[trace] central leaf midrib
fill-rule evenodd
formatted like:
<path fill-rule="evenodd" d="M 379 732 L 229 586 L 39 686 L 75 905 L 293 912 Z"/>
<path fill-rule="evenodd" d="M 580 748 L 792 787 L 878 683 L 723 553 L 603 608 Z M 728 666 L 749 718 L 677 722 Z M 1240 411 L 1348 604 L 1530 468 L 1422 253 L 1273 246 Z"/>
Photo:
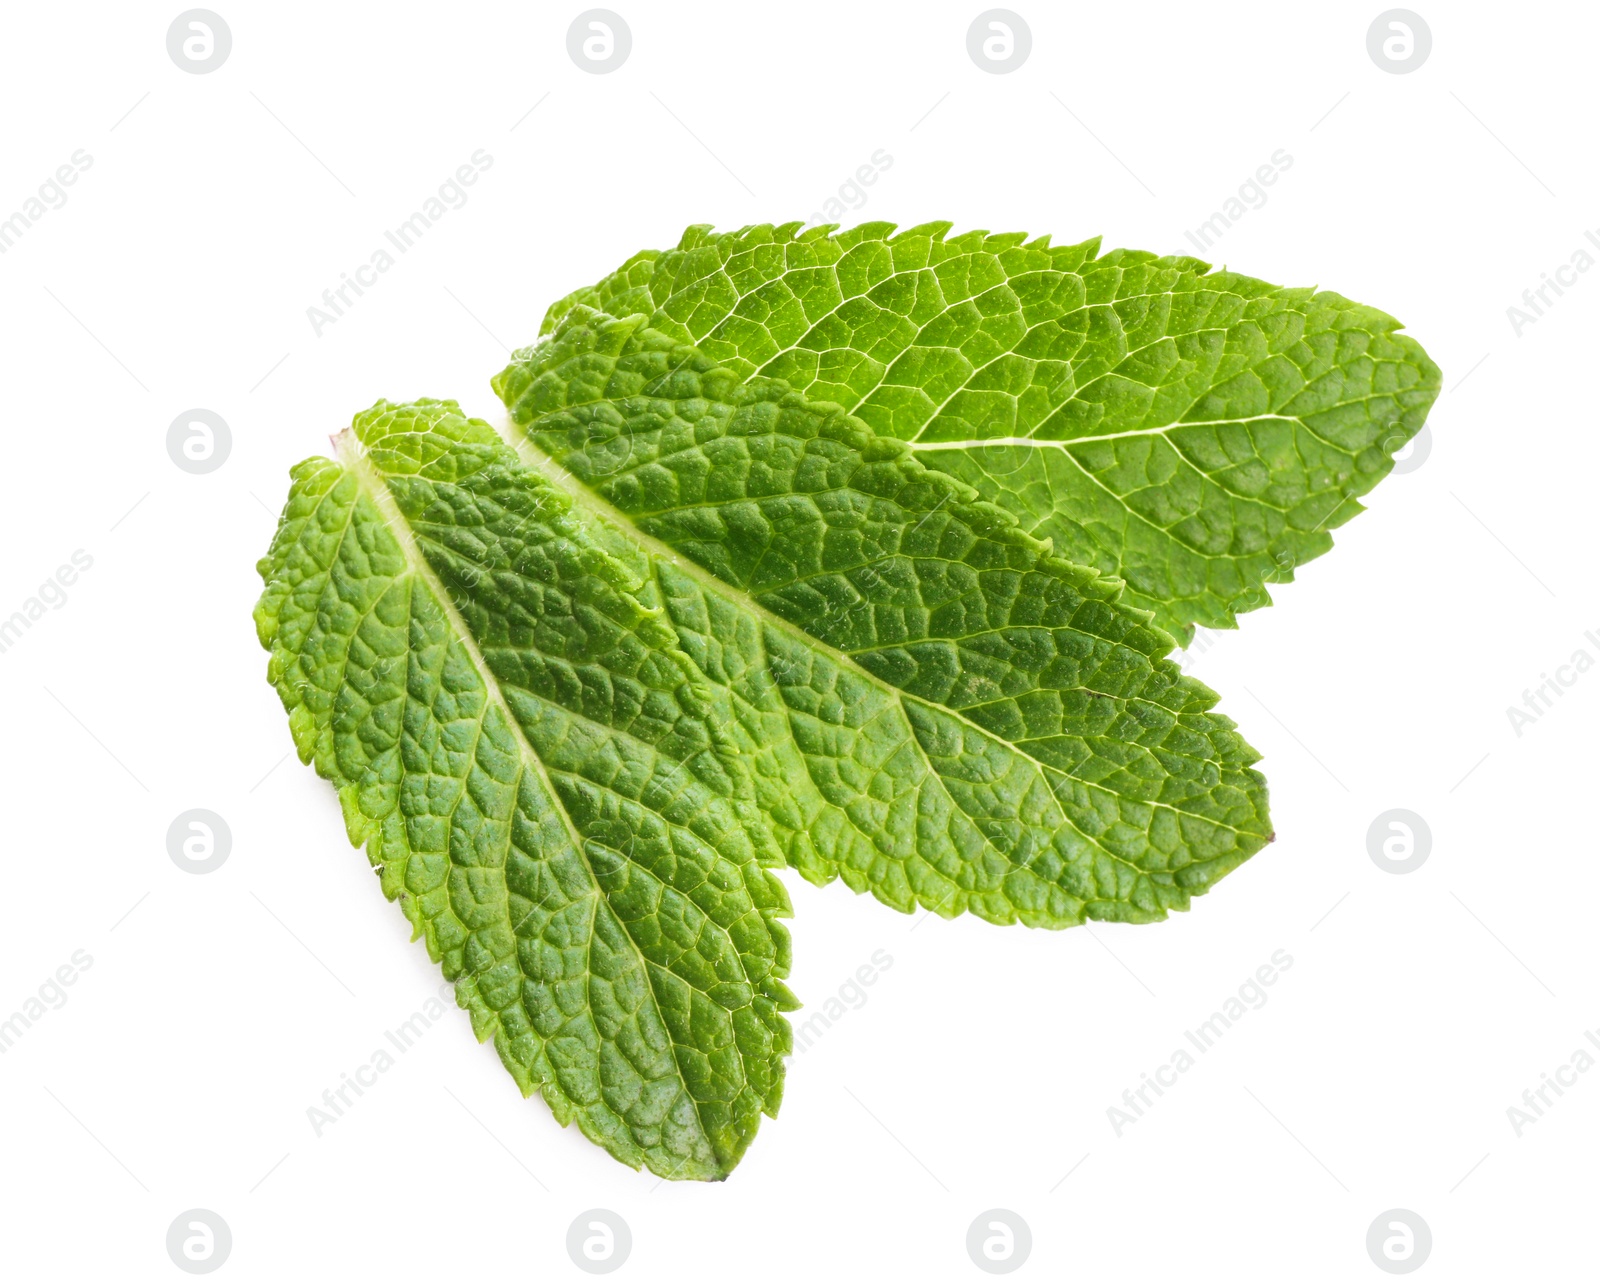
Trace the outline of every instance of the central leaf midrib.
<path fill-rule="evenodd" d="M 842 667 L 899 701 L 912 701 L 960 722 L 988 740 L 996 741 L 1034 764 L 1041 772 L 1071 780 L 1087 788 L 1104 788 L 1046 763 L 966 717 L 963 713 L 897 688 L 858 663 L 852 656 L 817 638 L 760 603 L 746 591 L 723 580 L 694 561 L 638 527 L 631 518 L 594 491 L 532 441 L 506 414 L 496 418 L 493 426 L 519 457 L 591 514 L 627 535 L 651 556 L 662 558 L 698 583 L 735 604 L 802 645 L 821 650 Z M 1143 805 L 1201 819 L 1243 837 L 1245 830 L 1156 800 L 1135 800 Z M 1116 855 L 1079 827 L 1063 809 L 1067 823 L 1098 851 L 1146 876 L 1150 873 L 1131 861 Z M 913 736 L 930 772 L 939 777 L 938 769 L 928 760 L 913 727 Z M 1221 772 L 1223 764 L 1202 758 Z"/>
<path fill-rule="evenodd" d="M 486 700 L 497 708 L 515 740 L 525 769 L 531 767 L 542 783 L 578 858 L 588 873 L 594 889 L 596 914 L 605 896 L 602 883 L 589 858 L 582 835 L 578 832 L 538 752 L 534 749 L 510 707 L 499 682 L 445 586 L 419 547 L 418 539 L 386 483 L 372 465 L 353 430 L 346 429 L 334 441 L 339 460 L 353 475 L 398 543 L 411 574 L 429 590 L 484 686 Z M 673 1058 L 682 1091 L 693 1105 L 700 1132 L 719 1171 L 724 1168 L 697 1100 L 689 1089 L 687 1073 L 679 1056 L 677 1040 L 672 1038 Z M 607 909 L 629 943 L 643 974 L 649 979 L 652 966 L 629 927 L 607 904 Z M 650 989 L 660 1017 L 661 1000 L 652 981 Z M 592 931 L 589 944 L 592 950 L 594 937 Z"/>
<path fill-rule="evenodd" d="M 1078 444 L 1162 434 L 1182 428 L 1197 427 L 1228 426 L 1272 420 L 1303 423 L 1298 416 L 1270 412 L 1265 414 L 1210 420 L 1178 420 L 1111 433 L 1061 438 L 1047 438 L 1031 435 L 958 440 L 909 439 L 906 444 L 913 453 L 932 453 L 960 449 L 973 449 L 991 446 L 1015 446 L 1029 448 L 1049 447 L 1067 450 Z"/>

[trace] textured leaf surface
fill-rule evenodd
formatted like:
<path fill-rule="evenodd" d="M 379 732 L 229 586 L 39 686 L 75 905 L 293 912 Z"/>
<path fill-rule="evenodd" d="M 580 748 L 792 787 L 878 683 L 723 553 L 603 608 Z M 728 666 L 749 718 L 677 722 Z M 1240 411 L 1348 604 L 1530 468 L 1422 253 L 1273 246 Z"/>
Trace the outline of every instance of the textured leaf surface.
<path fill-rule="evenodd" d="M 378 403 L 337 439 L 337 457 L 301 463 L 263 573 L 256 624 L 300 754 L 336 786 L 347 825 L 519 1085 L 624 1162 L 673 1178 L 724 1178 L 780 1103 L 792 1008 L 783 865 L 820 884 L 838 880 L 900 909 L 1059 929 L 1094 919 L 1144 924 L 1184 908 L 1273 837 L 1256 754 L 1169 652 L 1196 622 L 1225 626 L 1319 552 L 1424 421 L 1439 372 L 1392 318 L 1324 291 L 1283 289 L 1194 261 L 1037 239 L 874 224 L 841 235 L 768 225 L 721 235 L 693 227 L 675 251 L 645 254 L 549 310 L 544 337 L 492 381 L 510 416 L 501 433 L 447 402 Z"/>
<path fill-rule="evenodd" d="M 340 440 L 339 458 L 302 463 L 263 574 L 257 625 L 301 755 L 337 786 L 351 836 L 367 853 L 519 1084 L 624 1161 L 672 1177 L 724 1177 L 779 1101 L 788 1030 L 786 896 L 770 869 L 786 860 L 818 883 L 837 877 L 896 906 L 1059 928 L 1095 918 L 1147 923 L 1181 907 L 1267 841 L 1266 793 L 1254 756 L 1206 690 L 1165 659 L 1172 639 L 1117 601 L 1119 583 L 1054 557 L 1003 512 L 830 405 L 808 401 L 777 380 L 744 381 L 662 334 L 585 311 L 497 379 L 525 427 L 515 451 L 448 401 L 374 406 Z"/>
<path fill-rule="evenodd" d="M 742 759 L 752 764 L 758 799 L 789 862 L 817 883 L 837 877 L 905 911 L 919 904 L 947 916 L 969 911 L 995 922 L 1064 927 L 1092 918 L 1147 922 L 1183 907 L 1270 838 L 1265 786 L 1232 722 L 1212 711 L 1217 696 L 1165 660 L 1173 640 L 1118 602 L 1119 583 L 1060 559 L 958 480 L 923 467 L 900 442 L 878 438 L 835 405 L 809 401 L 778 380 L 740 377 L 642 322 L 576 308 L 547 342 L 521 355 L 495 381 L 530 461 L 548 466 L 630 538 L 652 550 L 660 594 L 683 649 L 732 700 Z"/>
<path fill-rule="evenodd" d="M 1118 583 L 1055 558 L 1002 512 L 830 405 L 809 402 L 776 380 L 745 381 L 637 322 L 575 312 L 561 334 L 498 379 L 527 427 L 514 450 L 451 402 L 379 403 L 339 438 L 339 457 L 300 464 L 263 576 L 256 622 L 301 755 L 337 786 L 350 834 L 370 858 L 516 1080 L 624 1162 L 672 1177 L 725 1177 L 780 1099 L 789 1028 L 787 897 L 770 869 L 786 860 L 818 883 L 837 877 L 896 906 L 1060 928 L 1092 918 L 1147 922 L 1183 907 L 1267 840 L 1266 795 L 1251 752 L 1205 690 L 1164 659 L 1172 640 L 1117 602 Z"/>
<path fill-rule="evenodd" d="M 1152 610 L 1161 626 L 1186 641 L 1194 624 L 1230 627 L 1238 613 L 1270 602 L 1264 585 L 1291 580 L 1296 567 L 1331 547 L 1330 531 L 1362 510 L 1357 500 L 1390 471 L 1393 454 L 1420 429 L 1440 386 L 1438 368 L 1391 316 L 1326 291 L 1281 288 L 1191 259 L 1120 250 L 1101 255 L 1097 239 L 1066 247 L 1016 234 L 947 236 L 948 223 L 899 231 L 880 222 L 841 232 L 766 225 L 720 234 L 692 227 L 673 251 L 640 253 L 609 278 L 552 306 L 545 332 L 579 304 L 620 317 L 640 312 L 654 327 L 739 374 L 779 377 L 810 397 L 837 402 L 882 435 L 908 442 L 922 462 L 968 482 L 1068 559 L 1125 578 L 1127 603 Z"/>
<path fill-rule="evenodd" d="M 453 403 L 379 404 L 340 437 L 340 459 L 301 463 L 271 552 L 259 567 L 267 584 L 255 616 L 300 754 L 337 786 L 348 826 L 451 980 L 480 1038 L 490 1038 L 525 1094 L 539 1089 L 562 1123 L 572 1120 L 622 1161 L 671 1177 L 719 1178 L 732 1168 L 754 1135 L 760 1113 L 776 1112 L 790 1033 L 780 1011 L 796 1006 L 781 981 L 789 964 L 785 891 L 765 866 L 779 859 L 749 825 L 738 759 L 716 742 L 713 698 L 656 609 L 640 601 L 638 574 L 606 552 L 564 496 L 524 469 L 484 422 L 464 420 Z"/>

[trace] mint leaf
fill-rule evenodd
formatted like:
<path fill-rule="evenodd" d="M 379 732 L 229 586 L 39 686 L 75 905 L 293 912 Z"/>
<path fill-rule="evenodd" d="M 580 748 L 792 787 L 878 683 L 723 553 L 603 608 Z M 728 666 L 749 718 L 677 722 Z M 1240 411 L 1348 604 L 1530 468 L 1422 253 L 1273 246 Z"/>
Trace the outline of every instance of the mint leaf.
<path fill-rule="evenodd" d="M 271 551 L 258 567 L 267 583 L 255 617 L 300 755 L 337 786 L 350 836 L 367 854 L 456 989 L 480 1039 L 490 1039 L 525 1095 L 539 1089 L 555 1113 L 625 1162 L 669 1177 L 722 1178 L 739 1161 L 763 1113 L 776 1113 L 791 1033 L 781 1013 L 796 1004 L 780 979 L 788 972 L 787 895 L 768 867 L 779 860 L 750 816 L 740 761 L 717 736 L 713 693 L 694 671 L 657 608 L 640 601 L 636 571 L 611 556 L 564 495 L 527 472 L 484 422 L 464 419 L 453 402 L 378 403 L 339 438 L 339 459 L 302 462 Z"/>
<path fill-rule="evenodd" d="M 1068 559 L 1125 579 L 1125 603 L 1152 610 L 1158 624 L 1187 642 L 1194 624 L 1231 628 L 1237 613 L 1269 603 L 1267 584 L 1289 582 L 1298 566 L 1331 548 L 1331 531 L 1362 510 L 1358 501 L 1392 468 L 1392 455 L 1420 429 L 1440 388 L 1440 370 L 1390 316 L 1327 291 L 1282 288 L 1192 259 L 1119 250 L 1101 255 L 1097 239 L 1070 246 L 976 231 L 949 238 L 949 223 L 929 223 L 897 233 L 890 223 L 870 223 L 833 236 L 828 228 L 762 225 L 724 234 L 693 226 L 673 251 L 640 253 L 604 281 L 554 304 L 544 321 L 546 334 L 576 305 L 620 316 L 642 313 L 650 325 L 739 374 L 778 377 L 812 398 L 838 402 L 879 434 L 906 441 L 924 464 L 965 480 Z"/>

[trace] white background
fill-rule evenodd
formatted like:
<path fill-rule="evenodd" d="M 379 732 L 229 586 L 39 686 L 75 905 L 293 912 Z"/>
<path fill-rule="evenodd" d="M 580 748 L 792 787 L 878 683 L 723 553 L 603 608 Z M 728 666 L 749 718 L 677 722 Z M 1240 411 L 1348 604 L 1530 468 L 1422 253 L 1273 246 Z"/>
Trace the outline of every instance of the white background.
<path fill-rule="evenodd" d="M 969 1222 L 995 1206 L 1025 1217 L 1034 1242 L 1020 1279 L 1379 1280 L 1364 1238 L 1380 1211 L 1414 1209 L 1434 1234 L 1422 1279 L 1546 1279 L 1589 1271 L 1600 1072 L 1589 1072 L 1518 1138 L 1506 1112 L 1600 1025 L 1592 908 L 1600 891 L 1591 815 L 1600 673 L 1589 673 L 1519 738 L 1505 711 L 1600 629 L 1594 571 L 1596 271 L 1517 337 L 1505 312 L 1600 227 L 1594 154 L 1596 10 L 1581 6 L 1419 4 L 1435 42 L 1420 71 L 1387 75 L 1365 49 L 1378 4 L 1016 4 L 1033 30 L 1033 55 L 1015 74 L 986 75 L 965 50 L 978 3 L 616 4 L 633 31 L 632 57 L 612 75 L 585 74 L 566 53 L 574 6 L 216 4 L 232 29 L 232 56 L 211 75 L 179 71 L 164 45 L 178 3 L 13 7 L 0 53 L 0 218 L 81 148 L 94 163 L 0 260 L 5 456 L 0 617 L 16 609 L 78 548 L 94 565 L 0 660 L 6 831 L 0 1017 L 21 1005 L 79 948 L 94 964 L 0 1059 L 0 1271 L 9 1279 L 177 1280 L 164 1237 L 183 1209 L 215 1209 L 235 1239 L 219 1279 L 579 1279 L 564 1237 L 583 1209 L 614 1209 L 634 1232 L 622 1278 L 982 1279 L 963 1247 Z M 1446 371 L 1426 462 L 1383 483 L 1327 556 L 1192 661 L 1264 756 L 1279 839 L 1187 913 L 1159 926 L 1044 932 L 914 918 L 791 875 L 796 993 L 819 1004 L 880 948 L 894 959 L 868 999 L 790 1064 L 785 1104 L 726 1184 L 672 1184 L 629 1171 L 527 1100 L 454 1010 L 319 1139 L 306 1112 L 438 988 L 438 974 L 343 833 L 332 791 L 296 760 L 249 616 L 289 468 L 377 397 L 450 396 L 487 415 L 505 347 L 531 342 L 546 304 L 696 221 L 725 227 L 810 216 L 879 148 L 894 160 L 849 219 L 935 220 L 1172 252 L 1278 148 L 1294 164 L 1208 257 L 1270 280 L 1332 288 L 1398 315 Z M 478 148 L 494 163 L 449 215 L 320 338 L 305 313 Z M 1119 1139 L 1106 1113 L 1279 948 L 1294 964 L 1250 1014 Z M 168 459 L 167 426 L 188 407 L 212 408 L 233 430 L 225 466 L 195 477 Z M 194 877 L 167 857 L 168 824 L 195 806 L 225 817 L 234 848 L 218 872 Z M 1434 848 L 1420 871 L 1396 877 L 1368 858 L 1368 825 L 1395 806 L 1425 817 Z"/>

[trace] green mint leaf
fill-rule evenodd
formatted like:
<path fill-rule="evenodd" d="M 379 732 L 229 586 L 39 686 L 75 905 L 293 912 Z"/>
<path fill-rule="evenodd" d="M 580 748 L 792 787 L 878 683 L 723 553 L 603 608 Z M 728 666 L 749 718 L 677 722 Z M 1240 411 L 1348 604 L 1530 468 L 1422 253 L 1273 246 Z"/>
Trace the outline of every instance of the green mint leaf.
<path fill-rule="evenodd" d="M 1330 292 L 1278 287 L 1192 259 L 1121 250 L 1100 254 L 1098 239 L 1071 246 L 977 231 L 950 238 L 948 223 L 927 224 L 896 233 L 892 224 L 873 222 L 833 236 L 828 228 L 762 225 L 724 234 L 692 226 L 673 251 L 640 253 L 607 279 L 552 306 L 545 333 L 578 304 L 620 317 L 639 312 L 656 328 L 739 374 L 778 377 L 815 399 L 837 402 L 880 434 L 907 442 L 924 464 L 963 479 L 1070 560 L 1123 578 L 1126 603 L 1151 610 L 1160 625 L 1187 643 L 1194 624 L 1231 628 L 1237 613 L 1269 603 L 1265 585 L 1290 581 L 1297 567 L 1331 548 L 1331 531 L 1362 510 L 1359 501 L 1392 467 L 1392 455 L 1420 429 L 1440 388 L 1440 370 L 1390 316 Z"/>
<path fill-rule="evenodd" d="M 740 759 L 718 739 L 716 697 L 679 648 L 659 609 L 640 600 L 637 570 L 612 557 L 564 495 L 525 470 L 483 421 L 467 421 L 449 401 L 399 407 L 380 402 L 339 439 L 339 459 L 301 463 L 271 551 L 259 566 L 266 584 L 255 618 L 301 757 L 336 785 L 348 827 L 451 980 L 480 1040 L 490 1038 L 524 1094 L 539 1090 L 554 1111 L 624 1162 L 671 1178 L 723 1178 L 740 1159 L 763 1113 L 776 1113 L 791 1033 L 781 1013 L 797 1005 L 780 980 L 788 971 L 787 894 L 767 867 L 779 860 L 752 819 Z"/>
<path fill-rule="evenodd" d="M 680 644 L 707 679 L 730 693 L 741 759 L 751 766 L 758 801 L 788 862 L 818 884 L 837 878 L 898 908 L 1063 928 L 1090 918 L 1149 923 L 1181 908 L 1271 839 L 1264 780 L 1251 766 L 1257 755 L 1213 708 L 1217 697 L 1166 659 L 1173 639 L 1119 601 L 1120 583 L 1060 559 L 958 479 L 924 468 L 903 443 L 878 437 L 834 404 L 811 402 L 777 379 L 745 379 L 664 333 L 582 307 L 570 309 L 552 338 L 518 355 L 494 382 L 520 435 L 519 452 L 646 555 Z"/>

